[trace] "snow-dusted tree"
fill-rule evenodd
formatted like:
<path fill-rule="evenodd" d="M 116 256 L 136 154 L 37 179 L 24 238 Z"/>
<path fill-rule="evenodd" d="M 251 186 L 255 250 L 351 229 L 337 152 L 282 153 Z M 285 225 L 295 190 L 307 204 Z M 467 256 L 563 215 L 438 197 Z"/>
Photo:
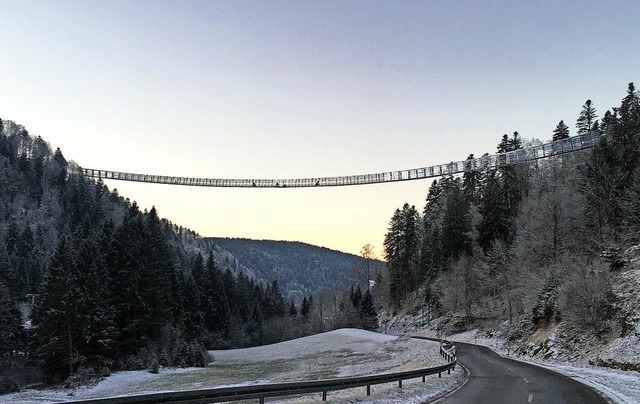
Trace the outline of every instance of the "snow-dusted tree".
<path fill-rule="evenodd" d="M 567 274 L 562 289 L 562 294 L 559 300 L 559 305 L 562 318 L 571 322 L 586 331 L 590 331 L 597 335 L 601 335 L 608 327 L 608 320 L 612 312 L 614 299 L 612 292 L 609 270 L 605 264 L 597 263 L 575 262 L 566 269 Z"/>
<path fill-rule="evenodd" d="M 579 192 L 575 192 L 576 185 L 581 183 L 582 179 L 579 172 L 576 168 L 576 160 L 570 156 L 565 156 L 561 159 L 552 159 L 541 164 L 537 171 L 537 175 L 531 181 L 532 186 L 528 197 L 524 200 L 521 212 L 516 221 L 518 242 L 526 247 L 526 260 L 536 267 L 544 267 L 557 258 L 568 251 L 576 251 L 584 241 L 584 198 Z"/>
<path fill-rule="evenodd" d="M 478 298 L 481 294 L 480 283 L 480 275 L 477 266 L 477 258 L 469 256 L 464 256 L 452 266 L 450 270 L 443 276 L 440 299 L 444 312 L 452 315 L 457 313 L 461 313 L 466 323 L 470 322 L 473 317 L 473 308 L 478 303 Z"/>
<path fill-rule="evenodd" d="M 486 282 L 491 287 L 494 300 L 497 307 L 502 307 L 501 315 L 507 314 L 510 325 L 515 315 L 522 312 L 523 306 L 522 302 L 523 298 L 524 275 L 521 271 L 518 265 L 514 263 L 513 254 L 509 245 L 497 240 L 492 246 L 485 260 L 484 271 L 483 275 Z"/>
<path fill-rule="evenodd" d="M 620 205 L 621 201 L 620 193 L 625 187 L 624 185 L 629 174 L 621 170 L 616 157 L 617 151 L 607 138 L 603 138 L 592 151 L 590 156 L 582 170 L 582 178 L 579 189 L 586 201 L 585 210 L 586 227 L 592 229 L 592 233 L 596 242 L 601 243 L 607 240 L 614 240 L 620 235 L 618 231 L 622 214 Z"/>
<path fill-rule="evenodd" d="M 560 285 L 561 285 L 558 270 L 554 265 L 547 268 L 545 274 L 544 283 L 537 298 L 537 301 L 532 310 L 532 322 L 535 324 L 544 324 L 548 323 L 558 316 L 557 302 L 558 298 Z"/>

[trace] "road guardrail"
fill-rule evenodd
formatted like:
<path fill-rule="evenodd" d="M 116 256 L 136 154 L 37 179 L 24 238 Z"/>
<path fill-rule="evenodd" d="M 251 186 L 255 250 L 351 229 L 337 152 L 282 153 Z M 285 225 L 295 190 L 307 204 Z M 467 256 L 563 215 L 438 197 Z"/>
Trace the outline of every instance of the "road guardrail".
<path fill-rule="evenodd" d="M 400 389 L 404 380 L 422 377 L 422 381 L 426 382 L 426 376 L 438 374 L 441 378 L 443 373 L 450 374 L 457 364 L 454 347 L 445 348 L 446 344 L 440 346 L 440 354 L 448 363 L 440 366 L 407 371 L 366 376 L 349 377 L 309 381 L 280 383 L 206 389 L 157 393 L 72 401 L 75 403 L 102 404 L 157 403 L 209 403 L 256 399 L 262 404 L 265 402 L 265 398 L 286 396 L 311 393 L 322 393 L 322 401 L 326 400 L 328 392 L 360 387 L 366 387 L 367 396 L 371 394 L 371 386 L 386 383 L 398 382 Z"/>

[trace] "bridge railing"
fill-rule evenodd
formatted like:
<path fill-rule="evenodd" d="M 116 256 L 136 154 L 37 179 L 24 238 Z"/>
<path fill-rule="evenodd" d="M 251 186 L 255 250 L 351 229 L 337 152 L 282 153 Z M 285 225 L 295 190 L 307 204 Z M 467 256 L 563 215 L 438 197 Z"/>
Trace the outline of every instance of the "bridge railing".
<path fill-rule="evenodd" d="M 590 132 L 536 146 L 499 154 L 482 156 L 478 158 L 425 167 L 394 171 L 346 176 L 285 179 L 238 179 L 181 177 L 120 172 L 115 171 L 85 168 L 74 165 L 68 166 L 68 173 L 72 175 L 80 175 L 93 178 L 189 186 L 257 188 L 288 188 L 330 186 L 348 186 L 414 180 L 437 177 L 450 174 L 456 174 L 472 171 L 490 169 L 510 165 L 516 165 L 586 149 L 593 147 L 598 141 L 601 135 L 597 132 Z"/>

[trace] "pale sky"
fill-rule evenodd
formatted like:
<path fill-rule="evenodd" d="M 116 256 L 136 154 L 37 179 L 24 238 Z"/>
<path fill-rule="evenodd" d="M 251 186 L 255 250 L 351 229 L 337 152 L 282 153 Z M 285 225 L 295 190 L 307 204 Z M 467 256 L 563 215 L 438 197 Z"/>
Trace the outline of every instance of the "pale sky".
<path fill-rule="evenodd" d="M 427 166 L 466 158 L 471 153 L 494 152 L 502 134 L 517 130 L 525 138 L 548 139 L 561 118 L 573 129 L 584 100 L 591 98 L 600 114 L 619 103 L 630 80 L 640 84 L 640 3 L 636 1 L 262 1 L 0 1 L 0 117 L 18 122 L 84 167 L 151 174 L 219 178 L 289 178 L 361 174 Z M 392 212 L 407 201 L 422 210 L 430 180 L 351 187 L 299 189 L 230 189 L 185 187 L 109 181 L 108 185 L 146 208 L 155 205 L 162 216 L 207 236 L 236 237 L 301 241 L 357 254 L 366 242 L 374 245 L 379 256 Z"/>

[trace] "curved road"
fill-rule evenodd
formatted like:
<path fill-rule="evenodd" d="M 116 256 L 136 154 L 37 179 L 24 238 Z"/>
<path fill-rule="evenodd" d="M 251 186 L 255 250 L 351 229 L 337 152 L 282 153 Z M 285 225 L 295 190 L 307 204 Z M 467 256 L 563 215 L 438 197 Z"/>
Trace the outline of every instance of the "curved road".
<path fill-rule="evenodd" d="M 533 365 L 501 357 L 487 347 L 455 342 L 458 362 L 466 367 L 469 371 L 469 379 L 464 386 L 449 396 L 436 402 L 441 403 L 577 403 L 608 403 L 605 399 L 589 387 L 565 376 L 549 370 Z"/>

